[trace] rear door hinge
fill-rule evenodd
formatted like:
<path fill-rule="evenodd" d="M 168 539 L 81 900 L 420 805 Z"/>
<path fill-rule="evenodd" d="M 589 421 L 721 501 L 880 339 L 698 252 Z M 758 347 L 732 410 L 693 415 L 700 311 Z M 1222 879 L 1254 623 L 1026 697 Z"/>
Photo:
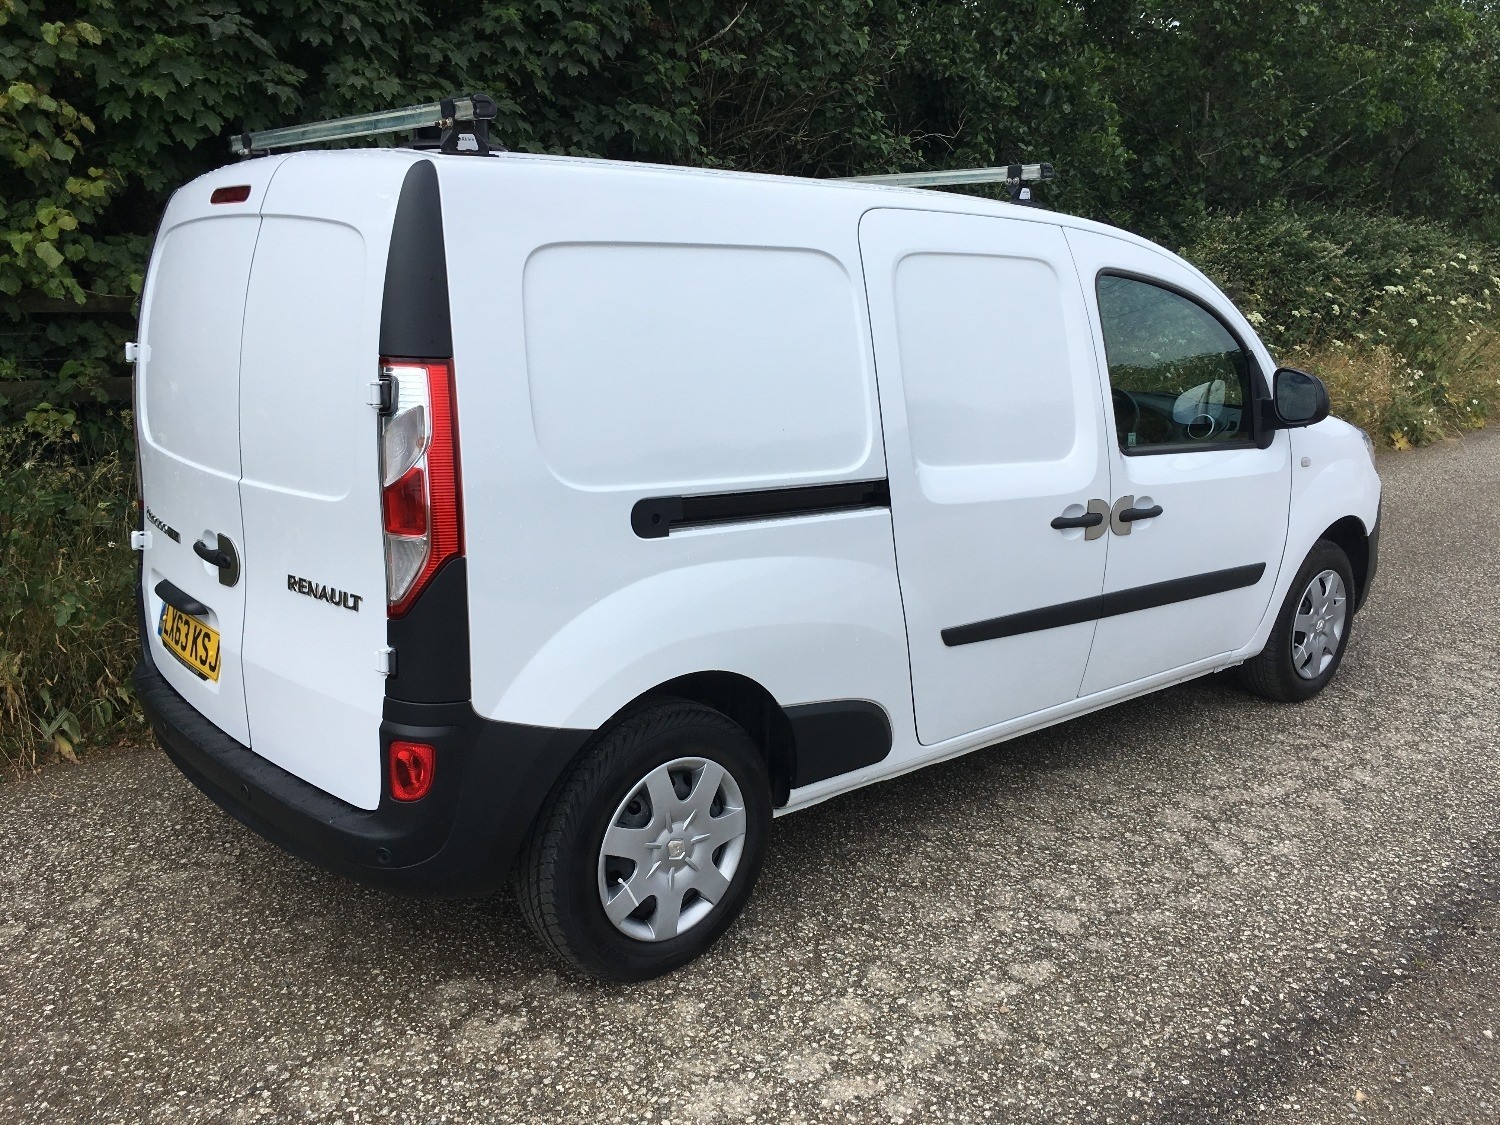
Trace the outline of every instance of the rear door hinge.
<path fill-rule="evenodd" d="M 151 544 L 151 536 L 149 531 L 145 530 L 132 530 L 130 534 L 130 546 L 133 551 L 144 551 L 150 548 Z"/>
<path fill-rule="evenodd" d="M 149 357 L 149 350 L 147 346 L 134 341 L 124 343 L 124 358 L 127 363 L 135 364 L 144 360 Z"/>
<path fill-rule="evenodd" d="M 374 408 L 381 414 L 390 414 L 395 406 L 395 380 L 388 376 L 384 376 L 367 384 L 366 403 Z"/>
<path fill-rule="evenodd" d="M 388 645 L 377 650 L 377 669 L 383 676 L 393 676 L 396 672 L 396 654 L 394 649 Z"/>

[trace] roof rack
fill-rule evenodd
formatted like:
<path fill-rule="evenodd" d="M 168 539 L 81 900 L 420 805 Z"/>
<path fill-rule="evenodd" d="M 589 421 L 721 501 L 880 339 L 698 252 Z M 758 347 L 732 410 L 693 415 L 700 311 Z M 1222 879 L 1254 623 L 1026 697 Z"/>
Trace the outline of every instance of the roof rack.
<path fill-rule="evenodd" d="M 961 170 L 882 174 L 840 178 L 847 182 L 853 182 L 919 188 L 972 184 L 1004 183 L 1010 186 L 1010 197 L 1014 202 L 1032 204 L 1030 184 L 1054 180 L 1056 176 L 1053 165 L 1045 163 L 1000 166 Z"/>
<path fill-rule="evenodd" d="M 271 150 L 299 145 L 437 127 L 443 130 L 438 147 L 445 153 L 471 152 L 481 156 L 504 150 L 502 146 L 491 146 L 488 134 L 489 124 L 497 116 L 497 103 L 488 95 L 476 93 L 409 107 L 234 135 L 228 141 L 233 154 L 244 157 L 263 154 Z M 475 148 L 460 147 L 460 136 L 472 136 Z"/>
<path fill-rule="evenodd" d="M 377 112 L 233 135 L 229 142 L 232 154 L 248 157 L 299 145 L 380 135 L 411 130 L 414 144 L 420 147 L 436 147 L 445 153 L 472 152 L 481 156 L 504 150 L 503 146 L 489 144 L 489 124 L 497 117 L 497 104 L 492 96 L 477 93 L 399 109 Z M 1056 174 L 1050 162 L 946 171 L 933 171 L 840 177 L 842 181 L 918 188 L 993 183 L 1007 183 L 1012 201 L 1027 204 L 1032 203 L 1030 184 L 1053 180 Z M 461 146 L 461 137 L 472 137 L 473 147 Z M 442 130 L 435 142 L 432 138 L 436 130 Z"/>

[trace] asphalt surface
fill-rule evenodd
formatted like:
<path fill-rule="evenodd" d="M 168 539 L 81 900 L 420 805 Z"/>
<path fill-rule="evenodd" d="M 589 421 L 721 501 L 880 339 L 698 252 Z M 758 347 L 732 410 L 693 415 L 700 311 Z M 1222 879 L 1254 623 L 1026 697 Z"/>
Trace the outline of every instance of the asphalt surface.
<path fill-rule="evenodd" d="M 1387 486 L 1382 571 L 1337 681 L 1313 704 L 1280 707 L 1245 697 L 1223 678 L 1197 682 L 831 802 L 777 822 L 763 880 L 745 916 L 702 962 L 645 986 L 600 986 L 565 974 L 539 952 L 509 901 L 417 902 L 361 889 L 285 856 L 217 811 L 155 752 L 54 770 L 0 790 L 0 1121 L 818 1122 L 823 1121 L 1494 1122 L 1500 1119 L 1500 574 L 1494 499 L 1500 495 L 1500 430 L 1381 461 Z"/>

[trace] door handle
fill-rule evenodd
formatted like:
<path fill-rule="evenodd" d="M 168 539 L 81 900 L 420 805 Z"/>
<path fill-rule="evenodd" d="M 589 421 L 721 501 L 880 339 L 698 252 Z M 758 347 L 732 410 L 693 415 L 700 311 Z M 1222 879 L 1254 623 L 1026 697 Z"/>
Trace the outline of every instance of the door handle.
<path fill-rule="evenodd" d="M 1106 524 L 1111 509 L 1105 500 L 1099 499 L 1090 499 L 1085 503 L 1086 511 L 1080 515 L 1072 516 L 1060 515 L 1051 520 L 1050 527 L 1059 530 L 1084 529 L 1084 541 L 1099 539 L 1108 531 Z"/>
<path fill-rule="evenodd" d="M 204 561 L 221 570 L 231 565 L 231 558 L 223 549 L 210 547 L 199 540 L 193 543 L 193 551 Z"/>
<path fill-rule="evenodd" d="M 193 550 L 202 560 L 219 570 L 219 581 L 222 586 L 232 587 L 239 581 L 241 571 L 239 559 L 233 543 L 225 534 L 217 533 L 217 547 L 210 546 L 200 541 L 193 542 Z"/>
<path fill-rule="evenodd" d="M 1061 530 L 1096 527 L 1104 522 L 1104 516 L 1097 512 L 1089 512 L 1076 516 L 1057 516 L 1049 523 L 1053 529 Z"/>
<path fill-rule="evenodd" d="M 154 592 L 165 602 L 187 615 L 204 619 L 210 612 L 210 608 L 167 580 L 162 578 L 154 588 Z"/>
<path fill-rule="evenodd" d="M 1141 520 L 1154 518 L 1163 514 L 1162 505 L 1156 504 L 1146 508 L 1129 507 L 1119 513 L 1119 520 L 1123 523 L 1131 523 Z"/>

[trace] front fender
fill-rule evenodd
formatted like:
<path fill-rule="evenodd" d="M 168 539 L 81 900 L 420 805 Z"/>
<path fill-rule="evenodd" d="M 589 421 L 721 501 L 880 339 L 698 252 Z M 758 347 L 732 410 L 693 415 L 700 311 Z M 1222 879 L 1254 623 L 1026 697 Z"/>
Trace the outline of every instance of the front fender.
<path fill-rule="evenodd" d="M 1292 582 L 1310 550 L 1327 529 L 1340 520 L 1352 515 L 1360 521 L 1367 536 L 1373 531 L 1380 509 L 1381 483 L 1356 427 L 1332 416 L 1316 425 L 1290 431 L 1292 458 L 1292 485 L 1287 541 L 1275 591 L 1255 638 L 1240 655 L 1255 654 L 1264 647 Z"/>

